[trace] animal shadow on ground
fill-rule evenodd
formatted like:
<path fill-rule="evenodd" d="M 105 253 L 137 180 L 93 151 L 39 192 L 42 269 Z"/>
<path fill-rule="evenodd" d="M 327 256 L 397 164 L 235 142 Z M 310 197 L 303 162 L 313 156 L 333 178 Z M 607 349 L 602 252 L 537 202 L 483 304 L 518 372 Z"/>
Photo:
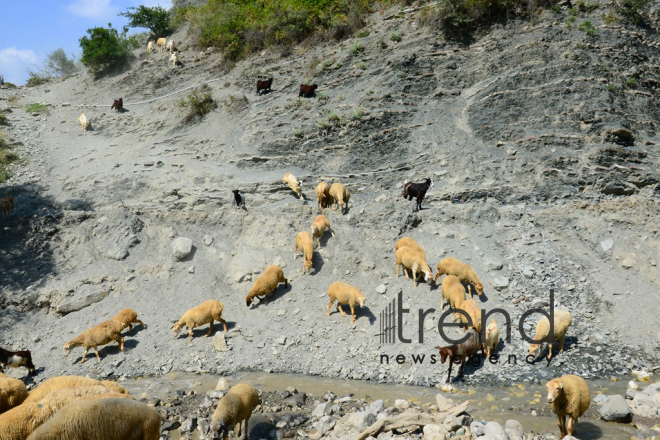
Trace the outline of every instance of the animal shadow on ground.
<path fill-rule="evenodd" d="M 193 340 L 197 338 L 204 338 L 208 332 L 209 328 L 209 324 L 193 329 Z M 214 336 L 218 332 L 224 332 L 224 327 L 221 323 L 216 321 L 214 324 L 214 328 L 209 337 L 210 338 Z M 184 327 L 180 334 L 177 336 L 177 340 L 180 339 L 188 339 L 188 332 L 186 327 Z M 227 321 L 227 327 L 228 331 L 235 327 L 235 323 Z"/>
<path fill-rule="evenodd" d="M 588 421 L 584 421 L 580 420 L 575 429 L 573 433 L 578 438 L 586 440 L 593 440 L 602 438 L 603 432 L 601 428 L 594 424 Z"/>
<path fill-rule="evenodd" d="M 321 254 L 317 252 L 314 252 L 312 256 L 312 269 L 311 274 L 312 276 L 316 276 L 321 270 L 324 265 L 324 260 Z"/>
<path fill-rule="evenodd" d="M 142 331 L 146 329 L 139 324 L 135 325 L 134 325 L 132 330 L 124 334 L 124 336 L 133 337 L 135 336 Z"/>
<path fill-rule="evenodd" d="M 361 309 L 359 305 L 355 308 L 355 322 L 357 323 L 359 319 L 368 318 L 370 325 L 373 325 L 376 320 L 375 316 L 366 305 Z M 351 313 L 350 306 L 346 304 L 341 306 L 343 311 L 346 315 L 346 319 L 351 319 Z M 340 314 L 340 318 L 343 318 L 340 313 L 337 309 L 337 303 L 335 302 L 332 306 L 330 312 L 330 317 L 336 314 Z M 326 312 L 327 314 L 327 307 Z"/>
<path fill-rule="evenodd" d="M 328 240 L 331 238 L 336 238 L 336 235 L 333 237 L 331 233 L 326 230 L 323 235 L 318 240 L 319 244 L 323 246 L 322 248 L 319 248 L 319 245 L 316 246 L 314 250 L 318 252 L 324 250 L 327 246 Z"/>
<path fill-rule="evenodd" d="M 482 368 L 487 359 L 482 357 L 482 349 L 477 349 L 472 355 L 475 360 L 474 356 L 478 356 L 480 361 L 478 366 L 476 366 L 471 363 L 469 357 L 466 361 L 464 368 L 464 376 L 473 374 L 477 371 Z M 460 362 L 454 364 L 452 368 L 452 376 L 450 382 L 465 382 L 465 377 L 462 378 L 458 376 L 460 368 Z M 443 373 L 446 373 L 446 370 L 443 370 Z M 450 359 L 446 360 L 450 362 Z"/>
<path fill-rule="evenodd" d="M 250 418 L 250 422 L 247 430 L 248 432 L 248 438 L 269 438 L 272 431 L 276 429 L 275 425 L 271 423 L 269 419 L 264 416 L 260 414 L 252 414 L 254 415 Z M 242 431 L 240 435 L 243 435 Z"/>

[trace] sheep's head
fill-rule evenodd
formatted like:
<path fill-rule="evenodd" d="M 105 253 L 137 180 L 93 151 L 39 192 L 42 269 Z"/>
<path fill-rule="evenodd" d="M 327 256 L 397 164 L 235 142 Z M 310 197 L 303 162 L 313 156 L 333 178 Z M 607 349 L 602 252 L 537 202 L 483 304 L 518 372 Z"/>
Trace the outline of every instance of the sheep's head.
<path fill-rule="evenodd" d="M 211 436 L 212 440 L 226 440 L 228 437 L 228 428 L 223 421 L 212 421 L 210 429 L 211 429 Z"/>
<path fill-rule="evenodd" d="M 172 328 L 173 332 L 173 335 L 176 337 L 180 332 L 184 326 L 185 324 L 176 322 Z"/>
<path fill-rule="evenodd" d="M 431 271 L 429 270 L 424 272 L 424 277 L 425 283 L 426 281 L 428 285 L 432 285 L 433 283 L 433 275 Z"/>
<path fill-rule="evenodd" d="M 304 262 L 304 266 L 305 270 L 311 273 L 312 261 L 310 260 L 308 260 Z"/>
<path fill-rule="evenodd" d="M 63 353 L 65 357 L 69 355 L 71 348 L 72 348 L 70 343 L 68 343 L 64 345 L 63 349 Z"/>
<path fill-rule="evenodd" d="M 547 383 L 548 392 L 547 401 L 552 404 L 563 392 L 563 386 L 561 382 L 557 379 L 553 379 Z"/>
<path fill-rule="evenodd" d="M 247 307 L 250 307 L 253 301 L 253 299 L 248 296 L 246 299 L 246 303 Z"/>
<path fill-rule="evenodd" d="M 364 307 L 365 299 L 364 295 L 361 295 L 359 298 L 360 307 Z"/>
<path fill-rule="evenodd" d="M 311 228 L 311 232 L 313 237 L 317 234 L 319 229 L 318 228 L 318 227 L 313 225 Z"/>
<path fill-rule="evenodd" d="M 534 358 L 535 359 L 539 357 L 541 353 L 541 350 L 542 344 L 531 344 L 529 348 L 529 354 L 533 356 Z"/>
<path fill-rule="evenodd" d="M 482 283 L 477 283 L 475 286 L 475 288 L 479 296 L 481 296 L 483 293 L 484 287 Z"/>
<path fill-rule="evenodd" d="M 318 86 L 315 84 L 314 83 L 311 87 L 311 91 L 315 91 L 316 90 Z"/>
<path fill-rule="evenodd" d="M 427 178 L 427 182 L 429 183 L 429 188 L 433 187 L 434 186 L 434 182 L 432 178 Z"/>

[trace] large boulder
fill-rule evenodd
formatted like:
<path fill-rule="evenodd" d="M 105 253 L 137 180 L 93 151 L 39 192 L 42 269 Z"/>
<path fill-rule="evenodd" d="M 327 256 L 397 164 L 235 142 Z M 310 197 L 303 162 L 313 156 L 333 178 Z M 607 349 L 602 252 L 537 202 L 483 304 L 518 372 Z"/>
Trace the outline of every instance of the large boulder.
<path fill-rule="evenodd" d="M 186 237 L 178 237 L 172 241 L 172 249 L 174 258 L 179 261 L 183 260 L 191 254 L 193 245 L 192 240 Z"/>
<path fill-rule="evenodd" d="M 607 421 L 624 422 L 629 422 L 632 418 L 632 412 L 622 395 L 610 395 L 600 408 L 597 410 L 603 419 Z"/>

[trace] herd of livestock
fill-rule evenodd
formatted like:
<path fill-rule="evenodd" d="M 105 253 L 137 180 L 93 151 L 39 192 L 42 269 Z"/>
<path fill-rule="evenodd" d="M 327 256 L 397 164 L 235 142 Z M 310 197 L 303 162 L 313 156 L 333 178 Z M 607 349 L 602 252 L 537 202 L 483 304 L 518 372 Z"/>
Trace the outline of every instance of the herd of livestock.
<path fill-rule="evenodd" d="M 107 440 L 138 439 L 157 440 L 160 436 L 160 417 L 157 411 L 131 399 L 126 390 L 111 382 L 73 376 L 64 376 L 48 379 L 28 394 L 22 381 L 0 374 L 0 440 L 45 440 L 85 438 L 86 430 L 93 430 Z M 412 277 L 415 290 L 420 279 L 433 286 L 441 276 L 442 310 L 447 302 L 467 335 L 463 343 L 438 348 L 442 365 L 449 361 L 448 383 L 451 377 L 452 363 L 460 364 L 459 374 L 462 378 L 465 362 L 481 348 L 483 357 L 490 357 L 491 351 L 496 351 L 500 342 L 498 326 L 494 319 L 482 328 L 482 312 L 473 296 L 473 291 L 482 296 L 484 287 L 473 268 L 453 257 L 445 257 L 438 263 L 435 278 L 427 262 L 423 247 L 410 237 L 402 237 L 394 245 L 397 279 L 402 268 L 408 281 Z M 321 249 L 321 240 L 326 232 L 335 235 L 323 210 L 331 206 L 343 213 L 348 210 L 350 194 L 343 184 L 319 182 L 314 191 L 320 214 L 314 218 L 309 231 L 301 231 L 295 237 L 294 260 L 300 251 L 303 255 L 303 275 L 313 270 L 313 255 L 315 248 Z M 548 400 L 557 416 L 562 436 L 572 434 L 578 419 L 590 406 L 589 387 L 581 377 L 566 375 L 548 382 Z M 248 420 L 259 403 L 258 393 L 251 385 L 237 384 L 220 401 L 212 419 L 211 429 L 215 438 L 227 439 L 228 432 L 235 427 L 238 436 L 244 423 L 243 435 L 247 437 Z M 85 350 L 79 364 L 84 362 L 89 350 L 93 350 L 100 364 L 99 347 L 116 341 L 123 352 L 124 338 L 121 332 L 137 323 L 147 329 L 134 310 L 125 308 L 114 317 L 87 330 L 63 346 L 65 356 L 78 346 Z M 185 326 L 188 331 L 188 342 L 192 340 L 194 328 L 209 324 L 207 337 L 212 334 L 215 322 L 220 322 L 227 333 L 227 322 L 222 318 L 223 304 L 216 300 L 208 300 L 186 311 L 172 328 L 175 338 Z M 550 337 L 548 359 L 552 356 L 552 341 L 556 340 L 562 353 L 566 334 L 572 322 L 570 312 L 555 309 L 554 326 L 550 325 L 547 317 L 540 319 L 536 328 L 535 343 L 528 348 L 534 357 L 540 356 L 551 327 L 555 333 Z M 365 297 L 358 288 L 337 280 L 327 288 L 328 299 L 327 316 L 331 315 L 331 307 L 336 302 L 338 311 L 345 317 L 342 305 L 349 305 L 352 314 L 351 325 L 355 324 L 357 307 L 365 307 Z M 280 266 L 270 265 L 257 280 L 246 297 L 246 304 L 249 308 L 258 297 L 268 304 L 268 298 L 282 282 L 287 289 L 289 282 Z M 30 351 L 11 351 L 0 348 L 0 369 L 25 366 L 30 374 L 36 371 Z M 420 183 L 408 182 L 404 184 L 403 198 L 415 201 L 415 211 L 422 209 L 422 201 L 433 184 L 432 178 Z M 147 50 L 168 50 L 175 66 L 179 63 L 178 52 L 173 41 L 160 38 L 148 44 Z M 302 182 L 288 172 L 282 181 L 303 200 Z M 0 198 L 0 214 L 11 214 L 15 204 L 13 197 Z M 273 78 L 257 81 L 257 94 L 271 91 Z M 302 84 L 298 97 L 313 97 L 317 86 Z M 246 195 L 235 189 L 232 196 L 237 207 L 245 207 Z M 77 119 L 84 131 L 90 127 L 90 122 L 84 113 Z M 123 98 L 113 101 L 112 110 L 123 112 Z M 132 437 L 130 433 L 140 433 L 140 437 Z"/>

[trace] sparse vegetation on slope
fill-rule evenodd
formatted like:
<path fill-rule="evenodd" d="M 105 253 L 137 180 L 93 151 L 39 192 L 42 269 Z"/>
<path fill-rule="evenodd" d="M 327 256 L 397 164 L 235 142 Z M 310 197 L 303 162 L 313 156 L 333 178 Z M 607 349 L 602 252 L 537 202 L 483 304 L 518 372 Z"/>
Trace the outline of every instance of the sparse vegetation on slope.
<path fill-rule="evenodd" d="M 208 85 L 204 84 L 190 94 L 186 98 L 179 101 L 178 106 L 187 111 L 183 119 L 183 123 L 189 123 L 196 119 L 200 119 L 201 118 L 216 108 L 217 108 L 217 104 L 212 96 Z"/>

